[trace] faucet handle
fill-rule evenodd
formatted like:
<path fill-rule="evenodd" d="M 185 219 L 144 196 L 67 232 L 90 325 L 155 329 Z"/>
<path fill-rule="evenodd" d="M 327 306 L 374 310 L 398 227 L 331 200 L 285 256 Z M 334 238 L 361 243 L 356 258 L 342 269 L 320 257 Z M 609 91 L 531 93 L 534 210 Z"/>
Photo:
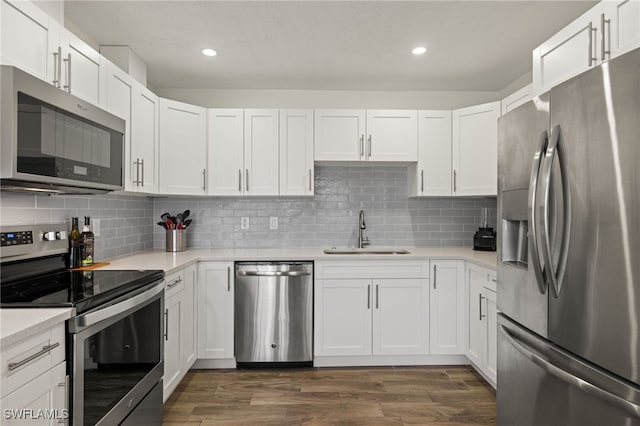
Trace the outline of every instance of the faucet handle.
<path fill-rule="evenodd" d="M 366 236 L 362 238 L 362 244 L 361 242 L 362 248 L 364 248 L 370 245 L 371 243 L 371 242 L 368 236 Z"/>

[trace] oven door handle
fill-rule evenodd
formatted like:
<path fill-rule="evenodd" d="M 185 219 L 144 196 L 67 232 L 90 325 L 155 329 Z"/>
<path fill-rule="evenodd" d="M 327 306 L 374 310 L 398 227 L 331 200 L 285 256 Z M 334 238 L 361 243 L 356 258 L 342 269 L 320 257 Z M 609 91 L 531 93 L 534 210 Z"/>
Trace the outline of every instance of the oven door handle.
<path fill-rule="evenodd" d="M 164 290 L 164 280 L 162 280 L 162 284 L 157 283 L 150 289 L 119 303 L 103 308 L 93 312 L 78 316 L 76 319 L 76 324 L 78 327 L 85 328 L 104 320 L 110 318 L 127 311 L 152 299 Z"/>

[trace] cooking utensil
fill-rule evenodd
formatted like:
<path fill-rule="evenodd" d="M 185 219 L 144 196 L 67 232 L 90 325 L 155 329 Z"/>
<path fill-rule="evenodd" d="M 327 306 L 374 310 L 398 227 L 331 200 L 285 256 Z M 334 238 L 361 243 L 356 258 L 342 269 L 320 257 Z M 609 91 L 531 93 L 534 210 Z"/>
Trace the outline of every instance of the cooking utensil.
<path fill-rule="evenodd" d="M 164 228 L 165 229 L 167 229 L 166 226 L 165 222 L 157 222 L 157 226 L 158 225 Z"/>
<path fill-rule="evenodd" d="M 187 219 L 190 214 L 190 210 L 188 209 L 186 210 L 182 213 L 183 221 Z"/>
<path fill-rule="evenodd" d="M 180 226 L 183 222 L 183 215 L 182 213 L 178 213 L 176 216 L 176 225 Z"/>
<path fill-rule="evenodd" d="M 190 219 L 185 221 L 184 221 L 183 225 L 182 223 L 183 229 L 188 227 L 191 224 L 192 220 Z"/>
<path fill-rule="evenodd" d="M 170 230 L 175 228 L 175 224 L 174 223 L 171 219 L 170 217 L 166 217 L 165 220 L 166 229 L 168 229 Z"/>
<path fill-rule="evenodd" d="M 166 218 L 170 217 L 170 215 L 167 211 L 166 213 L 163 213 L 160 217 L 162 221 L 166 221 Z"/>

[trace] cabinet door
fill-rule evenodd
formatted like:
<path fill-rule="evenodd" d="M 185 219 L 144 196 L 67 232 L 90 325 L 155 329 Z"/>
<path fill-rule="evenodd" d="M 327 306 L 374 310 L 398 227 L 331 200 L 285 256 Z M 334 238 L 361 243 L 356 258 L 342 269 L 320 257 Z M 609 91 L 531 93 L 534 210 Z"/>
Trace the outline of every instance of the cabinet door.
<path fill-rule="evenodd" d="M 99 105 L 100 91 L 100 68 L 104 60 L 98 52 L 71 32 L 61 27 L 60 32 L 60 43 L 62 47 L 62 59 L 63 63 L 62 70 L 63 82 L 62 87 L 68 92 L 96 105 Z"/>
<path fill-rule="evenodd" d="M 314 110 L 314 155 L 315 161 L 357 161 L 365 159 L 365 110 Z"/>
<path fill-rule="evenodd" d="M 610 58 L 613 58 L 640 46 L 640 1 L 636 0 L 610 0 L 603 2 L 604 12 L 604 17 L 611 21 L 604 26 L 600 28 L 601 36 L 604 34 L 605 40 L 605 50 L 611 50 Z M 610 56 L 604 56 L 608 59 Z"/>
<path fill-rule="evenodd" d="M 208 121 L 209 165 L 210 169 L 209 176 L 209 195 L 242 195 L 244 191 L 244 122 L 242 109 L 208 109 Z"/>
<path fill-rule="evenodd" d="M 554 35 L 533 51 L 533 86 L 534 95 L 538 95 L 548 90 L 552 87 L 599 64 L 599 40 L 597 32 L 601 17 L 602 5 L 598 4 Z"/>
<path fill-rule="evenodd" d="M 234 304 L 233 263 L 207 263 L 199 263 L 198 270 L 198 321 L 197 325 L 198 333 L 198 359 L 228 359 L 234 357 Z"/>
<path fill-rule="evenodd" d="M 316 356 L 372 355 L 372 281 L 367 279 L 341 279 L 339 280 L 316 280 L 315 285 L 314 310 L 314 351 Z"/>
<path fill-rule="evenodd" d="M 418 136 L 417 111 L 413 110 L 368 110 L 366 114 L 366 127 L 367 131 L 366 150 L 366 159 L 372 161 L 418 161 Z"/>
<path fill-rule="evenodd" d="M 30 426 L 43 425 L 47 425 L 51 426 L 59 424 L 67 411 L 66 400 L 67 402 L 66 391 L 68 393 L 66 375 L 66 364 L 63 362 L 43 373 L 0 400 L 0 407 L 3 411 L 3 418 L 2 425 L 11 426 L 22 426 L 28 423 Z M 23 418 L 8 419 L 6 415 L 22 409 L 29 409 L 33 410 L 34 415 L 41 410 L 46 410 L 50 413 L 55 411 L 60 417 L 56 419 L 36 418 L 27 419 Z"/>
<path fill-rule="evenodd" d="M 481 317 L 481 313 L 483 301 L 483 286 L 485 282 L 484 277 L 486 275 L 471 268 L 468 272 L 468 329 L 467 352 L 467 356 L 478 368 L 482 368 L 484 363 L 483 350 L 485 345 L 483 344 L 484 336 L 484 325 L 486 322 Z"/>
<path fill-rule="evenodd" d="M 125 143 L 125 190 L 133 190 L 135 186 L 134 181 L 137 177 L 137 167 L 134 163 L 136 159 L 132 152 L 133 145 L 131 136 L 132 120 L 132 107 L 134 87 L 135 82 L 129 75 L 112 63 L 107 62 L 106 93 L 106 109 L 111 113 L 125 120 L 125 133 L 124 137 Z"/>
<path fill-rule="evenodd" d="M 374 302 L 373 319 L 373 355 L 426 355 L 428 351 L 428 279 L 383 279 L 381 280 L 373 280 L 373 298 Z"/>
<path fill-rule="evenodd" d="M 244 139 L 245 195 L 278 195 L 279 187 L 279 152 L 278 148 L 279 120 L 278 109 L 245 109 L 244 114 L 244 122 L 245 132 Z"/>
<path fill-rule="evenodd" d="M 158 124 L 158 97 L 139 83 L 134 82 L 134 93 L 132 105 L 132 124 L 131 128 L 132 138 L 131 160 L 128 164 L 132 166 L 131 172 L 133 189 L 140 192 L 151 193 L 158 193 L 158 163 L 159 157 Z"/>
<path fill-rule="evenodd" d="M 420 196 L 452 196 L 451 141 L 451 111 L 418 111 L 418 160 L 416 178 L 412 185 L 417 189 L 411 193 Z"/>
<path fill-rule="evenodd" d="M 165 300 L 164 361 L 164 377 L 163 382 L 164 386 L 163 399 L 166 401 L 181 379 L 183 371 L 183 366 L 181 360 L 182 345 L 181 332 L 182 327 L 181 323 L 184 313 L 182 292 L 177 292 Z"/>
<path fill-rule="evenodd" d="M 280 162 L 279 195 L 314 195 L 314 183 L 313 124 L 313 110 L 280 110 L 279 142 Z"/>
<path fill-rule="evenodd" d="M 183 273 L 184 286 L 183 293 L 183 305 L 181 325 L 181 335 L 182 339 L 181 346 L 182 352 L 181 357 L 184 370 L 188 370 L 196 360 L 197 346 L 197 266 L 186 267 Z"/>
<path fill-rule="evenodd" d="M 1 9 L 1 23 L 0 27 L 1 45 L 1 56 L 2 64 L 15 66 L 57 86 L 60 80 L 56 78 L 58 74 L 57 60 L 53 55 L 58 53 L 58 35 L 59 25 L 41 9 L 31 2 L 2 0 L 0 5 Z"/>
<path fill-rule="evenodd" d="M 160 98 L 160 108 L 159 119 L 160 129 L 159 133 L 160 157 L 159 169 L 160 177 L 160 192 L 164 194 L 191 195 L 206 195 L 206 109 L 185 103 Z"/>
<path fill-rule="evenodd" d="M 497 381 L 497 310 L 496 293 L 485 287 L 484 292 L 485 302 L 483 316 L 484 314 L 485 330 L 484 336 L 486 336 L 484 341 L 485 345 L 484 355 L 485 363 L 485 372 L 491 380 L 492 378 L 494 385 Z"/>
<path fill-rule="evenodd" d="M 453 123 L 453 166 L 454 172 L 453 193 L 457 196 L 486 195 L 497 195 L 497 120 L 500 114 L 500 102 L 494 102 L 453 111 L 452 117 Z"/>
<path fill-rule="evenodd" d="M 465 354 L 464 335 L 465 331 L 464 322 L 464 261 L 447 260 L 443 261 L 431 261 L 430 314 L 430 354 Z"/>
<path fill-rule="evenodd" d="M 532 83 L 520 89 L 505 98 L 501 101 L 501 114 L 503 115 L 507 113 L 530 100 L 532 97 Z"/>

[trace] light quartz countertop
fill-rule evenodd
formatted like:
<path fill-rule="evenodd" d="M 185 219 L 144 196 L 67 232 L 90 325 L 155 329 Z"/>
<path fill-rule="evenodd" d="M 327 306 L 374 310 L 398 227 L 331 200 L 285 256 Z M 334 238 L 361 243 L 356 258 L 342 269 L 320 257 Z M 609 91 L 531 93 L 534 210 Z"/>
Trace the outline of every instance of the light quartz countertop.
<path fill-rule="evenodd" d="M 4 348 L 32 335 L 48 329 L 58 324 L 62 323 L 71 317 L 72 308 L 44 308 L 22 309 L 4 308 L 0 310 L 0 347 Z"/>
<path fill-rule="evenodd" d="M 162 250 L 153 250 L 111 259 L 110 264 L 99 269 L 121 270 L 142 269 L 150 269 L 163 270 L 168 274 L 201 261 L 304 261 L 383 260 L 416 260 L 439 259 L 455 259 L 468 261 L 487 268 L 496 269 L 496 252 L 489 252 L 475 251 L 470 248 L 450 247 L 431 248 L 427 247 L 398 247 L 394 249 L 407 249 L 410 254 L 394 255 L 366 254 L 348 254 L 344 255 L 330 254 L 325 254 L 321 248 L 269 249 L 192 249 L 182 252 L 173 253 Z M 381 247 L 372 247 L 373 250 Z"/>

